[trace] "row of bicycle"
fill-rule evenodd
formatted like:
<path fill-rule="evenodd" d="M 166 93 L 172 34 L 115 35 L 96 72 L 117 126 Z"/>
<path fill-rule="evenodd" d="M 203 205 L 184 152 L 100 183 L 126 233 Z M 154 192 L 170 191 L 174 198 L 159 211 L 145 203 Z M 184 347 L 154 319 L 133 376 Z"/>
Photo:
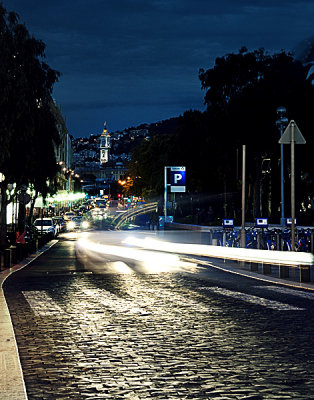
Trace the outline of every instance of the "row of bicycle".
<path fill-rule="evenodd" d="M 300 229 L 300 228 L 296 230 L 296 238 L 294 246 L 294 250 L 291 241 L 291 230 L 269 229 L 262 230 L 255 228 L 246 228 L 245 237 L 246 248 L 272 250 L 293 251 L 313 252 L 314 246 L 314 228 Z M 233 229 L 235 230 L 214 230 L 212 237 L 212 243 L 220 246 L 235 247 L 240 247 L 240 230 Z"/>

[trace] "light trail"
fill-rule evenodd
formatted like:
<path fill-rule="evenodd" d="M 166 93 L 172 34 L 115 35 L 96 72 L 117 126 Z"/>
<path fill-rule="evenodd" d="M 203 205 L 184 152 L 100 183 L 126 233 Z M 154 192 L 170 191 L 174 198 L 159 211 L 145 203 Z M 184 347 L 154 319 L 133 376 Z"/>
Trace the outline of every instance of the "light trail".
<path fill-rule="evenodd" d="M 140 272 L 147 273 L 178 272 L 186 271 L 187 272 L 195 272 L 197 268 L 197 264 L 193 262 L 182 261 L 178 255 L 174 254 L 168 254 L 163 252 L 131 248 L 121 245 L 107 245 L 94 242 L 86 238 L 80 238 L 77 243 L 77 256 L 83 262 L 85 258 L 88 263 L 90 259 L 97 258 L 98 261 L 101 261 L 105 255 L 117 260 L 121 261 L 121 259 L 135 261 L 137 266 L 134 268 Z M 131 271 L 125 264 L 109 263 L 104 260 L 104 264 L 107 268 L 110 267 L 114 272 L 127 273 L 131 273 Z"/>
<path fill-rule="evenodd" d="M 291 252 L 275 251 L 261 250 L 238 248 L 217 246 L 198 244 L 183 244 L 170 242 L 149 238 L 148 237 L 143 239 L 136 237 L 128 236 L 123 243 L 129 245 L 152 250 L 156 250 L 179 254 L 186 254 L 216 258 L 227 259 L 249 262 L 274 264 L 283 265 L 291 265 L 295 266 L 302 265 L 314 265 L 314 259 L 313 254 L 301 252 Z"/>

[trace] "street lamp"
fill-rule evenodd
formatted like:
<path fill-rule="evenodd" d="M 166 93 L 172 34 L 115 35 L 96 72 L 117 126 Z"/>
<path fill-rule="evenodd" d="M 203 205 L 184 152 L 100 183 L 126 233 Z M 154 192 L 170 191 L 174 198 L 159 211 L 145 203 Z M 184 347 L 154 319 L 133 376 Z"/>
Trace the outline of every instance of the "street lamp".
<path fill-rule="evenodd" d="M 5 181 L 5 175 L 0 172 L 0 183 Z M 0 188 L 0 212 L 2 211 L 1 209 L 2 199 L 1 186 Z"/>
<path fill-rule="evenodd" d="M 283 148 L 283 144 L 281 144 L 280 147 L 280 151 L 281 157 L 280 155 L 281 165 L 281 216 L 280 223 L 281 225 L 285 225 L 284 211 L 284 159 Z M 288 124 L 288 120 L 285 116 L 286 112 L 286 108 L 282 106 L 279 106 L 276 111 L 279 117 L 279 118 L 276 122 L 277 127 L 280 129 L 280 137 L 282 137 L 284 129 L 287 125 Z"/>

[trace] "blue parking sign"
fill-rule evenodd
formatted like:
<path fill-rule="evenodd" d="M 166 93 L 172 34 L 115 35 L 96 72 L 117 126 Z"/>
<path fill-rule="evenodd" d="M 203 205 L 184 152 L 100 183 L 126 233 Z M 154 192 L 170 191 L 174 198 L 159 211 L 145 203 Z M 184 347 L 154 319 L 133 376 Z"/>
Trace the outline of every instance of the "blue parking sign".
<path fill-rule="evenodd" d="M 185 175 L 186 172 L 185 167 L 171 167 L 171 192 L 186 192 Z"/>

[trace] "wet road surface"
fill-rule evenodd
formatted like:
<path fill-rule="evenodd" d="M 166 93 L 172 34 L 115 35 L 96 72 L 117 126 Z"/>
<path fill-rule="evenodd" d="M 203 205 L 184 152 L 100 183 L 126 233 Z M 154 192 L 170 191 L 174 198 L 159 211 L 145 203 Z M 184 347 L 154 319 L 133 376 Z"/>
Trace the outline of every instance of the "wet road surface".
<path fill-rule="evenodd" d="M 16 335 L 29 400 L 38 399 L 140 399 L 314 399 L 314 393 L 314 311 L 314 293 L 273 285 L 223 272 L 204 266 L 185 266 L 159 270 L 139 268 L 124 255 L 121 262 L 118 256 L 96 257 L 89 264 L 88 257 L 76 258 L 76 237 L 67 236 L 31 265 L 8 278 L 4 287 Z"/>

